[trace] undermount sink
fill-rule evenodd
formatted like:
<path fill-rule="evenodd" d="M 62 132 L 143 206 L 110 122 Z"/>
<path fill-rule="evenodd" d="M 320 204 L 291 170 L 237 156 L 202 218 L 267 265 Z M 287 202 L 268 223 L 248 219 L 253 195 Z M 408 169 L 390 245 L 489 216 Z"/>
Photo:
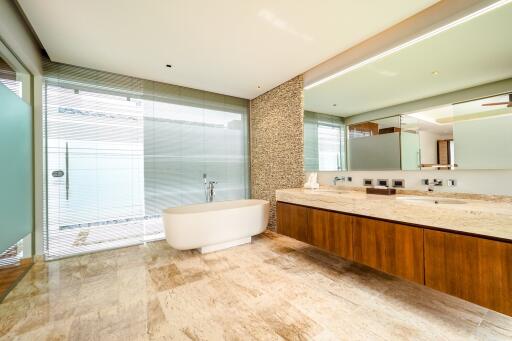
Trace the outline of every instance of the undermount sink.
<path fill-rule="evenodd" d="M 398 197 L 395 199 L 414 203 L 436 204 L 466 204 L 466 202 L 462 200 L 447 198 L 437 198 L 423 197 L 401 196 L 402 197 Z"/>
<path fill-rule="evenodd" d="M 314 191 L 321 193 L 339 193 L 337 194 L 347 193 L 347 191 L 345 190 L 333 189 L 319 188 L 321 189 L 317 189 Z"/>

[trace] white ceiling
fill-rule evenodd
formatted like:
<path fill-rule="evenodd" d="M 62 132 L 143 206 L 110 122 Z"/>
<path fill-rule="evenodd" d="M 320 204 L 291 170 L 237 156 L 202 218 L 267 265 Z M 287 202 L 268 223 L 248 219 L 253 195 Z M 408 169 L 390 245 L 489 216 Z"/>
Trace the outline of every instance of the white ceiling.
<path fill-rule="evenodd" d="M 512 3 L 507 5 L 407 48 L 320 85 L 305 91 L 305 106 L 307 110 L 342 116 L 349 116 L 470 87 L 512 77 L 512 45 L 509 40 L 512 29 Z M 437 75 L 433 74 L 437 70 Z"/>
<path fill-rule="evenodd" d="M 385 1 L 367 0 L 324 0 L 320 2 L 312 0 L 218 0 L 214 1 L 186 0 L 17 0 L 45 49 L 53 61 L 71 64 L 246 98 L 253 98 L 341 52 L 437 2 L 439 0 L 389 0 Z M 166 68 L 165 64 L 173 64 L 173 69 Z"/>

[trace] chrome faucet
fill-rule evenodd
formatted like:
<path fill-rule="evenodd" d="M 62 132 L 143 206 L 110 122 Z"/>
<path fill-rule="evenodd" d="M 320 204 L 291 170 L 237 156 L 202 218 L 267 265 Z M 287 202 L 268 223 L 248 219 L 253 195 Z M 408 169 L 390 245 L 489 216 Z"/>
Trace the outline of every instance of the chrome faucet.
<path fill-rule="evenodd" d="M 340 181 L 344 182 L 345 181 L 345 177 L 341 177 L 335 176 L 337 177 L 334 177 L 333 181 L 333 185 L 336 186 L 338 181 Z"/>
<path fill-rule="evenodd" d="M 427 187 L 427 191 L 430 192 L 434 192 L 434 187 L 439 187 L 443 186 L 443 182 L 442 180 L 434 179 L 431 180 L 427 179 L 423 179 L 422 181 Z"/>
<path fill-rule="evenodd" d="M 206 201 L 208 202 L 212 202 L 214 198 L 215 194 L 215 185 L 218 183 L 215 181 L 209 181 L 206 188 Z"/>
<path fill-rule="evenodd" d="M 207 174 L 205 173 L 203 173 L 203 184 L 205 192 L 205 198 L 208 203 L 213 201 L 215 194 L 215 185 L 218 183 L 215 181 L 208 181 L 207 178 Z"/>

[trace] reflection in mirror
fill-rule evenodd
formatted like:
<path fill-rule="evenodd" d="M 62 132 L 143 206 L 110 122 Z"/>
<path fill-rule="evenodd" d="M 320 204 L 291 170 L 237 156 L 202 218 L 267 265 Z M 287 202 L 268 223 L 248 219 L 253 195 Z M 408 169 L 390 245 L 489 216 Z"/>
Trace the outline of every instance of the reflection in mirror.
<path fill-rule="evenodd" d="M 453 105 L 453 115 L 451 119 L 453 123 L 453 133 L 455 144 L 456 163 L 460 169 L 512 169 L 512 94 L 505 94 Z"/>
<path fill-rule="evenodd" d="M 512 122 L 512 94 L 505 94 L 496 96 L 439 107 L 404 115 L 401 118 L 401 134 L 402 170 L 453 169 L 512 169 Z"/>
<path fill-rule="evenodd" d="M 342 117 L 347 126 L 346 149 L 348 170 L 389 170 L 512 169 L 512 95 L 512 44 L 505 43 L 507 34 L 512 30 L 512 1 L 500 1 L 498 5 L 471 14 L 454 24 L 425 34 L 423 39 L 416 39 L 377 55 L 371 55 L 357 63 L 342 69 L 333 66 L 333 73 L 319 80 L 315 79 L 305 85 L 304 108 L 308 110 Z M 320 163 L 317 154 L 310 162 L 312 168 L 333 170 L 337 164 Z M 315 149 L 320 145 L 315 136 Z M 380 119 L 395 114 L 394 118 Z"/>
<path fill-rule="evenodd" d="M 304 116 L 304 162 L 306 171 L 333 171 L 346 170 L 345 153 L 345 126 L 341 117 L 334 116 L 317 113 L 309 111 L 305 111 Z"/>
<path fill-rule="evenodd" d="M 453 116 L 453 110 L 452 106 L 444 106 L 401 116 L 401 127 L 403 133 L 401 137 L 402 155 L 402 170 L 454 169 L 455 165 L 455 151 L 453 139 L 453 128 L 451 122 L 443 122 L 442 119 Z"/>
<path fill-rule="evenodd" d="M 358 170 L 400 170 L 400 117 L 396 116 L 377 120 L 355 124 L 348 126 L 348 169 L 353 171 Z"/>

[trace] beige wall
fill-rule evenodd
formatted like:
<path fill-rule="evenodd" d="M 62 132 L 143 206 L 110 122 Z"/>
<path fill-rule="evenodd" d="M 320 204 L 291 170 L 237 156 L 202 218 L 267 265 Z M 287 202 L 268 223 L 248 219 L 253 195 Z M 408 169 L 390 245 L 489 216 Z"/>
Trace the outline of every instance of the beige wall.
<path fill-rule="evenodd" d="M 27 26 L 14 1 L 8 0 L 0 0 L 0 37 L 2 40 L 19 59 L 30 72 L 35 76 L 42 74 L 42 64 L 40 56 L 40 48 L 37 41 L 33 36 L 30 30 Z"/>
<path fill-rule="evenodd" d="M 251 198 L 271 200 L 271 211 L 269 228 L 275 228 L 275 190 L 285 188 L 302 187 L 304 179 L 304 166 L 303 147 L 304 143 L 303 122 L 304 103 L 303 98 L 303 76 L 297 76 L 260 96 L 250 101 L 250 129 L 251 171 Z"/>

